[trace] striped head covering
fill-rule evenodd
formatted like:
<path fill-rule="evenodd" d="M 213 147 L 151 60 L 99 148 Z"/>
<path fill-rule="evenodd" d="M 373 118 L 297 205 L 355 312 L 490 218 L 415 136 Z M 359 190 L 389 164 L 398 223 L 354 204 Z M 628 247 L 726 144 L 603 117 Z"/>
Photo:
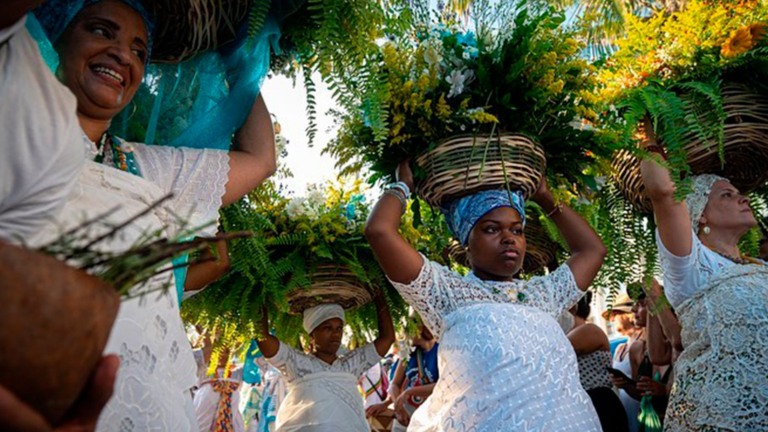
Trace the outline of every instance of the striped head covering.
<path fill-rule="evenodd" d="M 441 209 L 446 219 L 449 228 L 454 236 L 463 246 L 467 246 L 470 232 L 480 219 L 488 213 L 498 208 L 505 207 L 511 207 L 519 213 L 525 226 L 525 205 L 523 196 L 521 191 L 495 190 L 485 190 L 453 201 Z"/>

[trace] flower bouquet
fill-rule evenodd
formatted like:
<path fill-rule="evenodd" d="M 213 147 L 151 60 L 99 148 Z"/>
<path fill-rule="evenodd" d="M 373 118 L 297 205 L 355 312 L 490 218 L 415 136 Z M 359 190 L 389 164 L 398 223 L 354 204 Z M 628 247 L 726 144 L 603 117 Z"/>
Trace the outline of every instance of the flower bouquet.
<path fill-rule="evenodd" d="M 253 237 L 232 242 L 230 249 L 231 271 L 204 291 L 185 302 L 182 309 L 185 319 L 209 329 L 222 326 L 236 328 L 231 332 L 244 340 L 252 338 L 260 328 L 253 323 L 259 323 L 265 309 L 281 340 L 296 342 L 301 332 L 301 312 L 306 308 L 322 303 L 337 302 L 349 311 L 350 324 L 356 323 L 364 329 L 376 329 L 376 312 L 370 302 L 374 290 L 382 290 L 395 316 L 405 315 L 406 306 L 387 281 L 363 235 L 364 224 L 368 213 L 368 207 L 361 194 L 359 181 L 349 189 L 333 184 L 324 189 L 312 187 L 304 197 L 284 198 L 272 184 L 268 183 L 239 202 L 222 210 L 222 225 L 225 231 L 249 230 L 255 232 Z"/>
<path fill-rule="evenodd" d="M 727 177 L 743 190 L 751 190 L 765 182 L 768 177 L 765 167 L 768 162 L 768 105 L 765 83 L 768 72 L 768 41 L 765 37 L 768 26 L 768 6 L 762 1 L 723 1 L 691 0 L 680 12 L 670 13 L 658 12 L 649 17 L 627 17 L 627 36 L 618 42 L 618 51 L 606 61 L 600 72 L 597 99 L 603 104 L 604 118 L 626 150 L 633 151 L 636 127 L 647 116 L 651 118 L 657 136 L 666 149 L 668 163 L 681 195 L 688 191 L 686 182 L 680 180 L 687 174 L 718 173 Z M 637 174 L 637 168 L 626 165 L 626 153 L 615 165 L 619 172 L 616 176 L 625 190 L 636 189 L 638 183 L 628 178 Z M 642 194 L 636 191 L 629 193 L 636 202 Z"/>
<path fill-rule="evenodd" d="M 551 7 L 537 8 L 528 4 L 514 5 L 501 2 L 493 6 L 477 4 L 472 29 L 446 20 L 420 23 L 406 36 L 384 43 L 380 51 L 381 64 L 386 76 L 387 90 L 380 105 L 367 105 L 343 115 L 338 135 L 325 150 L 338 158 L 346 172 L 355 172 L 367 164 L 373 172 L 371 180 L 388 179 L 402 159 L 413 158 L 418 194 L 432 205 L 478 190 L 509 185 L 531 195 L 548 166 L 554 184 L 591 185 L 592 181 L 584 172 L 597 156 L 609 153 L 597 145 L 595 133 L 587 124 L 594 116 L 588 91 L 593 83 L 593 69 L 579 55 L 582 46 L 562 28 L 564 15 Z M 376 122 L 384 113 L 384 127 L 378 127 Z"/>

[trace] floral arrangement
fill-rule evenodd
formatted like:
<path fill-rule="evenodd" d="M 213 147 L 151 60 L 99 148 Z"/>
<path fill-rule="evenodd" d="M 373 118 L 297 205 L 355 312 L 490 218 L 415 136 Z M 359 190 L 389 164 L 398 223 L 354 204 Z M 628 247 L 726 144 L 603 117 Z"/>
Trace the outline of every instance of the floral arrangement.
<path fill-rule="evenodd" d="M 599 73 L 599 85 L 596 95 L 617 138 L 628 148 L 634 147 L 633 138 L 638 123 L 647 115 L 652 119 L 657 134 L 666 147 L 670 165 L 676 178 L 680 178 L 682 173 L 690 173 L 683 147 L 692 134 L 704 140 L 717 140 L 722 156 L 723 129 L 725 117 L 721 88 L 724 82 L 746 84 L 753 88 L 764 83 L 768 69 L 768 41 L 765 36 L 768 29 L 768 4 L 755 0 L 731 1 L 691 0 L 682 10 L 672 13 L 659 11 L 648 17 L 627 16 L 627 35 L 617 42 L 618 51 L 606 61 Z"/>
<path fill-rule="evenodd" d="M 343 115 L 338 135 L 325 150 L 338 158 L 345 172 L 355 172 L 368 164 L 373 172 L 372 181 L 390 176 L 400 161 L 433 150 L 444 138 L 464 134 L 497 134 L 501 132 L 523 133 L 543 145 L 551 172 L 565 183 L 584 183 L 584 168 L 593 163 L 594 157 L 607 154 L 596 143 L 594 131 L 586 125 L 596 117 L 591 102 L 594 70 L 580 55 L 583 46 L 563 29 L 564 15 L 553 8 L 537 9 L 526 4 L 516 5 L 501 2 L 493 6 L 473 5 L 472 28 L 447 19 L 422 21 L 404 36 L 384 43 L 380 50 L 380 60 L 386 75 L 387 91 L 382 106 L 365 105 Z M 376 120 L 385 113 L 385 121 L 379 125 Z"/>
<path fill-rule="evenodd" d="M 374 290 L 383 290 L 395 317 L 405 315 L 407 307 L 387 281 L 363 235 L 364 224 L 368 214 L 368 206 L 361 194 L 361 182 L 357 181 L 347 189 L 339 184 L 331 184 L 324 188 L 311 187 L 305 196 L 289 198 L 282 197 L 271 183 L 250 194 L 247 198 L 221 211 L 222 228 L 226 231 L 253 231 L 254 237 L 233 241 L 230 246 L 231 271 L 201 293 L 184 303 L 185 319 L 209 329 L 224 326 L 229 334 L 237 334 L 246 341 L 256 334 L 265 307 L 281 339 L 295 343 L 301 333 L 301 317 L 289 314 L 290 308 L 287 296 L 296 290 L 308 288 L 312 284 L 314 271 L 325 263 L 344 266 L 352 272 L 360 284 Z M 353 329 L 359 332 L 376 327 L 375 310 L 371 304 L 350 312 L 350 322 L 363 327 Z"/>

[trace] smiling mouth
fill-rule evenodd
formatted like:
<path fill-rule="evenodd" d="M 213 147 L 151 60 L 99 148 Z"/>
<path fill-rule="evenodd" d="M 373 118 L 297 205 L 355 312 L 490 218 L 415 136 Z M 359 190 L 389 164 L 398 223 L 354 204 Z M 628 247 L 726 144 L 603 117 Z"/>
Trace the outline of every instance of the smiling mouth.
<path fill-rule="evenodd" d="M 102 66 L 97 66 L 90 68 L 94 73 L 122 87 L 125 85 L 125 80 L 123 76 L 115 70 Z"/>

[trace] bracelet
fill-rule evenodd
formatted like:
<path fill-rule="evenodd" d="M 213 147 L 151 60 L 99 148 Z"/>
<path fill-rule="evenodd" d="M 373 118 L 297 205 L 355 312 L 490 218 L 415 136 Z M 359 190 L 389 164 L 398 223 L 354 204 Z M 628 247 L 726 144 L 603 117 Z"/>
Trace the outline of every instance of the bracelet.
<path fill-rule="evenodd" d="M 391 183 L 386 186 L 385 189 L 396 189 L 402 191 L 406 199 L 410 197 L 411 193 L 410 189 L 406 183 L 402 181 L 398 181 L 398 182 Z"/>
<path fill-rule="evenodd" d="M 546 217 L 550 218 L 557 212 L 562 212 L 563 204 L 558 202 L 550 212 L 546 214 Z"/>
<path fill-rule="evenodd" d="M 401 207 L 401 214 L 405 213 L 407 206 L 407 202 L 403 192 L 399 189 L 394 188 L 390 189 L 386 189 L 382 195 L 391 195 L 396 197 L 400 201 Z"/>

